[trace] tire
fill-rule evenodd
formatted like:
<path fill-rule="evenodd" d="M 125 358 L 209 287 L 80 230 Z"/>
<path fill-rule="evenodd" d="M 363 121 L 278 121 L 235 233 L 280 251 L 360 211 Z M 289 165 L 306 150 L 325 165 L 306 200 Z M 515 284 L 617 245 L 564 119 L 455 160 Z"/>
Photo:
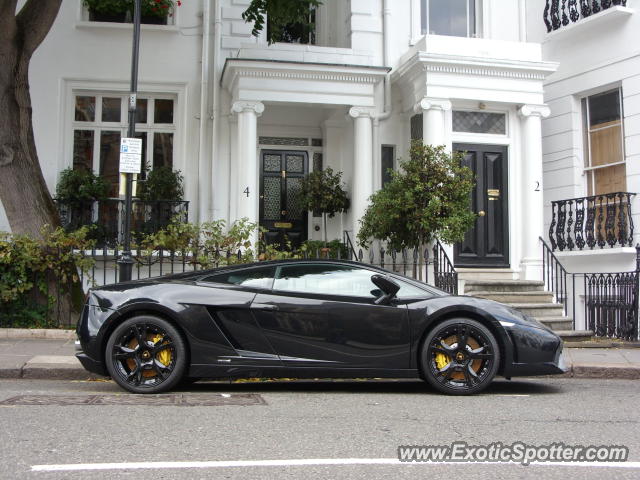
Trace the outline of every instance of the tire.
<path fill-rule="evenodd" d="M 420 360 L 424 379 L 437 390 L 443 393 L 451 395 L 467 395 L 479 393 L 489 385 L 497 373 L 500 361 L 500 350 L 494 335 L 483 325 L 479 322 L 471 319 L 461 318 L 453 318 L 440 323 L 428 333 L 422 347 Z"/>
<path fill-rule="evenodd" d="M 126 320 L 113 331 L 106 345 L 105 352 L 105 361 L 108 372 L 114 381 L 124 389 L 134 393 L 157 393 L 169 390 L 177 385 L 185 375 L 187 356 L 185 343 L 181 334 L 175 327 L 164 319 L 149 315 L 141 315 Z M 145 345 L 144 349 L 140 347 L 141 343 Z"/>

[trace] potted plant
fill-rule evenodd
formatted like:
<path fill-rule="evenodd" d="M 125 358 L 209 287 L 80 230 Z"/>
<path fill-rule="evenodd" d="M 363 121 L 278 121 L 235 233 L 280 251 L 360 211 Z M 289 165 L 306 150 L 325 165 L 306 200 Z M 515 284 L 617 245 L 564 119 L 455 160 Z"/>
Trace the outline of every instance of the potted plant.
<path fill-rule="evenodd" d="M 109 185 L 103 178 L 84 168 L 75 169 L 67 168 L 61 172 L 60 179 L 56 187 L 55 201 L 57 203 L 63 225 L 67 231 L 74 231 L 85 225 L 93 225 L 93 202 L 107 199 Z"/>
<path fill-rule="evenodd" d="M 174 214 L 174 208 L 176 203 L 182 201 L 184 194 L 183 177 L 180 171 L 174 171 L 170 166 L 161 166 L 153 169 L 146 174 L 146 180 L 138 182 L 137 194 L 138 198 L 144 202 L 144 223 L 141 227 L 141 231 L 147 233 L 155 232 L 169 224 Z"/>
<path fill-rule="evenodd" d="M 304 206 L 309 210 L 322 214 L 324 229 L 324 240 L 326 245 L 327 239 L 327 216 L 334 217 L 336 213 L 346 211 L 349 207 L 350 203 L 341 180 L 342 172 L 334 173 L 330 167 L 326 169 L 312 172 L 305 177 L 302 188 L 302 201 Z"/>
<path fill-rule="evenodd" d="M 167 24 L 167 18 L 173 15 L 175 7 L 181 5 L 181 0 L 142 0 L 141 5 L 141 23 L 150 24 Z"/>
<path fill-rule="evenodd" d="M 89 11 L 89 18 L 91 21 L 114 22 L 121 23 L 125 22 L 127 13 L 132 9 L 132 0 L 83 0 L 83 3 Z"/>

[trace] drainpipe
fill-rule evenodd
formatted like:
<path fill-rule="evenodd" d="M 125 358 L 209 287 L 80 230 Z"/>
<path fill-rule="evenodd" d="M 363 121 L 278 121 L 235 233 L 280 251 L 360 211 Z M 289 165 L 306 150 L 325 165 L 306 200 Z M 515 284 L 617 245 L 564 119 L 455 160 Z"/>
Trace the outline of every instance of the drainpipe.
<path fill-rule="evenodd" d="M 209 112 L 209 64 L 210 18 L 210 0 L 203 0 L 202 27 L 201 85 L 200 119 L 198 173 L 198 221 L 201 223 L 209 220 L 211 204 L 212 176 L 211 159 L 208 154 L 207 143 Z"/>
<path fill-rule="evenodd" d="M 379 136 L 379 123 L 389 118 L 392 112 L 391 97 L 390 71 L 385 75 L 384 82 L 384 111 L 373 116 L 373 132 L 372 136 L 373 148 L 373 154 L 372 183 L 374 192 L 382 187 L 380 175 L 381 167 L 381 156 Z M 388 6 L 388 0 L 383 0 L 383 61 L 385 66 L 389 65 L 389 48 L 390 31 L 389 27 L 390 23 L 391 10 Z"/>
<path fill-rule="evenodd" d="M 218 78 L 218 57 L 220 54 L 220 50 L 222 30 L 222 25 L 221 0 L 213 0 L 214 11 L 213 52 L 213 75 L 211 117 L 212 121 L 211 134 L 211 154 L 210 165 L 214 160 L 219 162 L 220 158 L 216 158 L 216 151 L 219 119 L 218 118 L 218 108 L 220 100 L 220 84 Z M 211 192 L 211 196 L 213 193 L 213 178 L 210 178 Z M 212 214 L 214 210 L 213 202 L 210 198 L 210 205 Z"/>

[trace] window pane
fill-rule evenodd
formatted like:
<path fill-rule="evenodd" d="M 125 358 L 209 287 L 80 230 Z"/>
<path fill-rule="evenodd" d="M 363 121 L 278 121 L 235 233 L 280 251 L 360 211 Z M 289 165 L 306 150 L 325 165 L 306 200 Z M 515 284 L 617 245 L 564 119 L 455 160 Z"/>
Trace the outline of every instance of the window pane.
<path fill-rule="evenodd" d="M 155 107 L 154 119 L 154 123 L 169 124 L 173 124 L 173 108 L 174 104 L 173 100 L 165 99 L 156 99 L 154 103 Z"/>
<path fill-rule="evenodd" d="M 274 267 L 272 267 L 222 273 L 209 276 L 203 279 L 202 281 L 238 285 L 249 287 L 270 289 L 272 283 L 274 271 Z"/>
<path fill-rule="evenodd" d="M 591 128 L 597 128 L 605 126 L 611 122 L 617 121 L 621 119 L 620 110 L 620 105 L 619 90 L 615 90 L 589 97 L 589 124 Z"/>
<path fill-rule="evenodd" d="M 423 140 L 423 114 L 418 114 L 411 117 L 411 124 L 410 128 L 411 132 L 410 131 L 411 140 Z"/>
<path fill-rule="evenodd" d="M 382 179 L 382 186 L 391 181 L 392 177 L 389 170 L 393 170 L 394 166 L 394 148 L 391 146 L 382 146 L 381 159 L 381 165 L 382 173 L 381 171 Z"/>
<path fill-rule="evenodd" d="M 75 121 L 95 122 L 95 97 L 85 96 L 77 96 L 75 100 Z"/>
<path fill-rule="evenodd" d="M 122 102 L 120 98 L 108 97 L 104 97 L 102 100 L 102 122 L 121 122 L 121 104 Z"/>
<path fill-rule="evenodd" d="M 429 5 L 428 32 L 430 34 L 457 36 L 467 37 L 468 33 L 468 20 L 467 12 L 468 0 L 428 0 Z"/>
<path fill-rule="evenodd" d="M 162 166 L 173 167 L 173 133 L 155 133 L 154 136 L 153 163 L 153 169 Z"/>
<path fill-rule="evenodd" d="M 315 265 L 305 264 L 300 265 L 281 267 L 279 274 L 274 283 L 274 290 L 290 291 L 294 292 L 335 295 L 366 297 L 374 298 L 377 288 L 370 280 L 375 273 L 371 271 L 355 267 L 349 267 L 334 265 Z"/>
<path fill-rule="evenodd" d="M 93 171 L 93 155 L 94 133 L 93 131 L 83 130 L 74 130 L 73 155 L 73 169 L 84 169 L 88 171 Z"/>
<path fill-rule="evenodd" d="M 400 288 L 396 295 L 397 298 L 401 299 L 406 298 L 410 298 L 423 297 L 430 296 L 429 292 L 427 292 L 417 287 L 405 282 L 399 280 L 394 278 L 393 280 L 400 285 Z"/>
<path fill-rule="evenodd" d="M 147 111 L 148 103 L 147 99 L 138 99 L 136 105 L 136 123 L 147 123 Z"/>
<path fill-rule="evenodd" d="M 147 137 L 147 132 L 136 132 L 135 137 L 142 140 L 142 169 L 139 179 L 144 181 L 146 178 L 146 171 L 148 167 L 147 157 L 148 158 L 147 152 L 148 148 Z"/>
<path fill-rule="evenodd" d="M 495 134 L 506 134 L 506 115 L 498 113 L 459 111 L 454 111 L 452 117 L 453 131 L 460 132 Z"/>
<path fill-rule="evenodd" d="M 588 172 L 588 179 L 589 183 L 588 188 L 588 195 L 597 195 L 618 192 L 626 192 L 626 168 L 625 164 L 620 164 L 609 167 L 593 170 Z"/>
<path fill-rule="evenodd" d="M 591 167 L 596 166 L 619 162 L 624 160 L 622 148 L 622 125 L 616 121 L 614 125 L 606 124 L 609 128 L 604 128 L 593 131 L 589 134 L 590 138 L 590 153 Z"/>
<path fill-rule="evenodd" d="M 119 173 L 120 131 L 102 131 L 100 138 L 100 174 L 110 185 L 108 195 L 111 197 L 118 197 Z"/>

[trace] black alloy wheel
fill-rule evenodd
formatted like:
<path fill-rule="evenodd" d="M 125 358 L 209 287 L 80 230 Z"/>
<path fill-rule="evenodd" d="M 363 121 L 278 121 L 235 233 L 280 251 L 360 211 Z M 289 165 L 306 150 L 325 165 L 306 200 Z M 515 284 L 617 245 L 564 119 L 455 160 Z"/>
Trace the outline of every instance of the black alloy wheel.
<path fill-rule="evenodd" d="M 437 326 L 428 334 L 422 347 L 421 358 L 422 373 L 426 381 L 440 392 L 453 395 L 465 395 L 478 393 L 483 390 L 491 383 L 497 372 L 500 360 L 500 350 L 494 335 L 483 325 L 479 322 L 471 319 L 457 318 L 447 320 Z"/>
<path fill-rule="evenodd" d="M 143 315 L 128 319 L 116 328 L 109 338 L 106 346 L 105 355 L 106 365 L 110 375 L 122 388 L 134 393 L 159 393 L 170 389 L 179 383 L 183 378 L 186 368 L 186 350 L 185 343 L 181 335 L 175 327 L 165 320 L 154 316 Z"/>

